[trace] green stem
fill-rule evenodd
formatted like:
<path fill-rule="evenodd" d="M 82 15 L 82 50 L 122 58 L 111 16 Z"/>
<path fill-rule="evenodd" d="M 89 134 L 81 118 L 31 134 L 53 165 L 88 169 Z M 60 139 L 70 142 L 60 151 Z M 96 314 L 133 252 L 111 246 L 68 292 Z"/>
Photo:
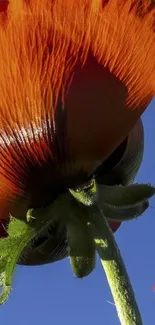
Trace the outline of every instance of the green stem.
<path fill-rule="evenodd" d="M 123 261 L 118 247 L 115 241 L 114 237 L 106 219 L 101 211 L 97 207 L 91 209 L 94 210 L 90 217 L 93 225 L 93 235 L 97 251 L 100 257 L 102 265 L 104 269 L 113 297 L 119 318 L 122 325 L 142 325 L 142 321 L 141 317 L 135 298 L 131 283 L 129 278 Z"/>

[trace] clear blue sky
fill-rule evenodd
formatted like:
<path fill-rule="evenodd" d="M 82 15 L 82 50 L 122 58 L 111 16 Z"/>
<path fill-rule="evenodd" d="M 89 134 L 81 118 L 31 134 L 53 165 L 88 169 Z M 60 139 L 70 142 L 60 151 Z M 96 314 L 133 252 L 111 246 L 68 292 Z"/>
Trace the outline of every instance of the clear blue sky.
<path fill-rule="evenodd" d="M 38 267 L 17 267 L 14 277 L 13 286 L 13 290 L 9 300 L 4 306 L 0 307 L 0 324 L 5 325 L 30 325 L 35 324 L 39 325 L 46 324 L 57 325 L 62 324 L 73 325 L 96 325 L 94 324 L 116 325 L 120 324 L 117 318 L 116 313 L 115 306 L 108 302 L 112 302 L 112 297 L 106 279 L 99 261 L 98 261 L 96 269 L 91 275 L 84 279 L 80 280 L 74 277 L 71 271 L 68 258 L 66 260 L 46 266 Z M 155 294 L 153 287 L 155 280 L 155 199 L 152 199 L 151 206 L 142 217 L 137 220 L 128 222 L 123 224 L 116 234 L 116 239 L 120 248 L 131 279 L 142 314 L 144 325 L 155 325 Z M 145 132 L 145 153 L 143 163 L 136 180 L 138 182 L 150 182 L 155 186 L 155 99 L 148 108 L 143 117 Z"/>

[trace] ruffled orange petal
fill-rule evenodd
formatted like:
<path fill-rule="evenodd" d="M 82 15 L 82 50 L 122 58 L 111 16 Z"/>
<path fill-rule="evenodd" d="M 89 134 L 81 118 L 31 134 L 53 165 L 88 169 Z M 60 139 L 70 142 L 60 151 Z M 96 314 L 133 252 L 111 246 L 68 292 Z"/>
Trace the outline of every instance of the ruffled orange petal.
<path fill-rule="evenodd" d="M 150 7 L 151 1 L 115 0 L 104 1 L 98 0 L 43 0 L 10 0 L 5 12 L 0 12 L 0 192 L 1 216 L 7 215 L 9 211 L 14 211 L 14 206 L 22 197 L 23 203 L 18 205 L 26 207 L 32 202 L 38 203 L 44 192 L 45 198 L 52 188 L 59 184 L 62 189 L 71 184 L 82 175 L 88 175 L 102 161 L 108 156 L 127 135 L 154 95 L 155 91 L 155 59 L 154 6 Z M 14 212 L 21 212 L 20 208 L 16 208 Z"/>

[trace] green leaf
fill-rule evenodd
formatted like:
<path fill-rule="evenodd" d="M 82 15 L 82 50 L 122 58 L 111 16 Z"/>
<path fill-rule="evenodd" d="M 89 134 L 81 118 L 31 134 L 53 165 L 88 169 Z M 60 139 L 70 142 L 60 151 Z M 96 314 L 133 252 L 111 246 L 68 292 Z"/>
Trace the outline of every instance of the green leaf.
<path fill-rule="evenodd" d="M 24 221 L 22 220 L 21 220 L 11 217 L 10 221 L 11 221 L 8 226 L 7 231 L 10 237 L 18 237 L 24 235 L 28 230 L 29 232 L 30 226 L 30 225 Z"/>
<path fill-rule="evenodd" d="M 15 237 L 16 236 L 12 237 L 11 236 L 2 240 L 0 240 L 0 256 L 2 257 L 0 261 L 0 267 L 1 277 L 3 274 L 3 280 L 1 284 L 2 288 L 2 293 L 0 297 L 0 304 L 3 304 L 7 299 L 10 293 L 11 289 L 12 278 L 14 270 L 20 256 L 24 249 L 27 245 L 32 239 L 35 235 L 35 231 L 29 227 L 25 233 L 21 236 Z M 15 226 L 15 219 L 13 220 L 14 224 L 14 228 Z M 17 222 L 18 224 L 18 219 Z"/>
<path fill-rule="evenodd" d="M 0 274 L 1 274 L 5 271 L 7 260 L 7 258 L 5 257 L 0 256 Z M 1 284 L 0 283 L 0 285 L 1 285 Z"/>
<path fill-rule="evenodd" d="M 3 288 L 2 294 L 0 296 L 0 304 L 4 304 L 7 300 L 10 294 L 11 290 L 11 285 L 7 286 L 8 285 L 4 285 Z"/>
<path fill-rule="evenodd" d="M 11 248 L 14 244 L 14 240 L 15 241 L 13 237 L 9 237 L 5 238 L 1 238 L 0 241 L 0 255 L 2 258 L 7 257 L 9 252 Z"/>
<path fill-rule="evenodd" d="M 42 235 L 46 234 L 49 228 L 58 217 L 61 221 L 63 219 L 62 215 L 65 211 L 67 215 L 68 201 L 69 202 L 71 201 L 66 199 L 69 198 L 69 195 L 58 198 L 53 204 L 52 204 L 45 208 L 31 209 L 27 212 L 26 220 L 19 220 L 13 217 L 12 216 L 7 229 L 8 233 L 8 237 L 0 239 L 0 285 L 2 288 L 2 293 L 0 296 L 0 304 L 3 304 L 7 299 L 10 293 L 13 274 L 16 265 L 19 259 L 27 247 L 30 247 L 32 242 L 36 239 Z M 65 207 L 65 202 L 67 202 L 67 204 Z"/>
<path fill-rule="evenodd" d="M 28 218 L 31 222 L 27 223 L 26 221 L 19 220 L 12 217 L 8 226 L 8 232 L 9 236 L 6 238 L 0 240 L 0 257 L 1 255 L 0 264 L 0 270 L 1 278 L 3 278 L 3 281 L 1 281 L 2 291 L 0 298 L 0 304 L 3 304 L 7 299 L 10 293 L 11 289 L 12 278 L 15 267 L 21 255 L 27 246 L 31 244 L 32 240 L 33 240 L 39 236 L 47 226 L 47 219 L 51 220 L 51 216 L 46 214 L 45 221 L 42 214 L 38 216 L 36 210 L 29 210 L 28 213 Z M 33 217 L 33 213 L 38 217 L 37 219 Z M 32 213 L 32 218 L 31 216 Z"/>
<path fill-rule="evenodd" d="M 0 273 L 0 287 L 2 287 L 4 282 L 5 271 L 4 273 L 4 271 Z"/>

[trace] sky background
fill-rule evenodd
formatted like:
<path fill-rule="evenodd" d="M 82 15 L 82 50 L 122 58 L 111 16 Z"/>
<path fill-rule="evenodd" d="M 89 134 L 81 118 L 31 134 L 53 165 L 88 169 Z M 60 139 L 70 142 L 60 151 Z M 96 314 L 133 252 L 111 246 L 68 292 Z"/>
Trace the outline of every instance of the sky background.
<path fill-rule="evenodd" d="M 50 265 L 38 267 L 30 267 L 18 266 L 14 275 L 13 290 L 8 302 L 3 306 L 0 307 L 0 325 L 28 325 L 35 324 L 39 325 L 46 324 L 57 325 L 62 324 L 73 325 L 96 325 L 94 324 L 116 325 L 120 324 L 116 314 L 115 306 L 108 302 L 113 302 L 106 278 L 99 261 L 94 272 L 86 278 L 82 280 L 75 278 L 71 271 L 68 259 Z M 133 286 L 143 319 L 144 325 L 155 325 L 155 293 L 152 288 L 155 283 L 155 198 L 150 203 L 151 207 L 146 211 L 142 217 L 137 220 L 124 223 L 117 232 L 115 236 L 125 262 Z M 140 170 L 136 178 L 136 182 L 150 183 L 155 186 L 155 99 L 148 108 L 143 117 L 145 132 L 145 150 L 144 159 Z"/>

